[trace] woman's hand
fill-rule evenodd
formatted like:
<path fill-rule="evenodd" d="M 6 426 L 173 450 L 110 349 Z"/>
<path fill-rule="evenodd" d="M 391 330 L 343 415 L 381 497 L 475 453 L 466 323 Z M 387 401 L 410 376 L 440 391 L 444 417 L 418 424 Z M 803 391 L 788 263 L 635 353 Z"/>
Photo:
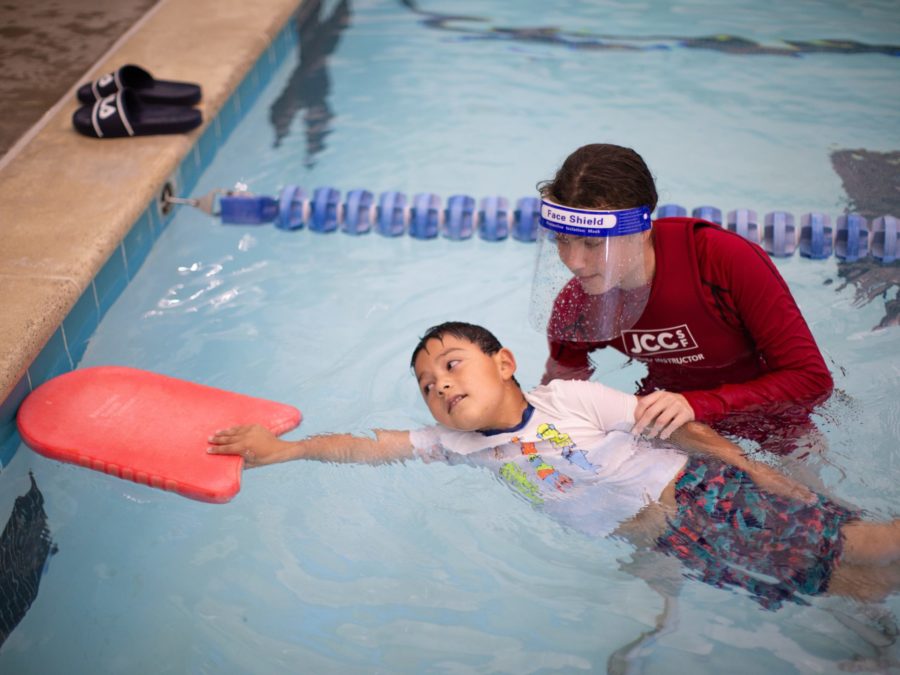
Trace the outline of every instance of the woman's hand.
<path fill-rule="evenodd" d="M 642 434 L 651 438 L 657 436 L 662 439 L 668 439 L 673 432 L 683 425 L 695 419 L 695 413 L 685 397 L 676 393 L 661 390 L 638 398 L 638 403 L 635 409 L 635 422 L 632 432 L 635 436 Z"/>
<path fill-rule="evenodd" d="M 208 440 L 210 444 L 207 453 L 214 454 L 239 455 L 244 458 L 246 466 L 251 467 L 266 465 L 284 460 L 285 450 L 292 444 L 280 440 L 266 428 L 259 425 L 246 425 L 216 431 Z"/>

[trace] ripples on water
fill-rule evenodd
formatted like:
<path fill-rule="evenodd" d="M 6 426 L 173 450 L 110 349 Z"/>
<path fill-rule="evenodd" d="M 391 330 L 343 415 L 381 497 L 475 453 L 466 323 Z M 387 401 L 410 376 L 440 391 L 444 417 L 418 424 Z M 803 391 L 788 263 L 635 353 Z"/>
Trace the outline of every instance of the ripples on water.
<path fill-rule="evenodd" d="M 833 672 L 840 666 L 878 668 L 877 659 L 894 654 L 888 616 L 900 608 L 895 597 L 875 609 L 833 598 L 767 613 L 745 594 L 708 587 L 659 562 L 634 561 L 632 548 L 616 540 L 592 541 L 545 518 L 483 470 L 412 462 L 377 467 L 298 463 L 249 471 L 239 496 L 225 507 L 200 504 L 41 458 L 23 449 L 3 474 L 20 480 L 33 468 L 45 497 L 57 554 L 31 610 L 0 652 L 0 670 L 15 672 L 110 672 L 161 662 L 179 672 L 328 672 L 540 672 L 603 671 L 609 659 L 657 673 L 708 668 L 755 672 Z M 636 54 L 561 50 L 551 45 L 464 41 L 425 28 L 399 4 L 358 2 L 329 64 L 331 125 L 311 157 L 300 114 L 273 151 L 268 105 L 288 86 L 296 64 L 287 63 L 203 176 L 195 194 L 245 181 L 257 193 L 276 194 L 284 183 L 416 192 L 523 197 L 577 145 L 598 139 L 632 144 L 644 154 L 658 178 L 662 201 L 766 209 L 838 211 L 842 192 L 826 158 L 833 145 L 878 147 L 897 130 L 885 92 L 897 91 L 896 74 L 874 56 L 745 57 L 674 49 Z M 225 226 L 187 209 L 181 211 L 93 337 L 82 365 L 127 364 L 296 404 L 306 419 L 290 438 L 314 433 L 417 426 L 429 420 L 409 370 L 409 352 L 427 327 L 451 318 L 485 324 L 517 354 L 523 387 L 538 384 L 545 356 L 545 341 L 527 323 L 534 248 L 520 243 L 421 241 Z M 900 425 L 896 327 L 872 331 L 882 317 L 883 301 L 858 305 L 852 287 L 835 289 L 835 262 L 778 261 L 827 357 L 839 390 L 817 417 L 827 449 L 810 460 L 785 467 L 881 518 L 899 513 L 897 455 Z M 783 3 L 712 11 L 703 4 L 569 3 L 533 11 L 526 23 L 581 27 L 597 33 L 739 34 L 773 42 L 803 28 L 804 38 L 833 36 L 827 28 L 857 25 L 858 37 L 877 43 L 894 5 L 869 3 L 870 24 L 843 3 L 819 3 L 794 17 Z M 598 360 L 604 380 L 624 389 L 640 377 L 639 368 L 606 354 Z M 677 591 L 677 600 L 654 633 L 664 601 L 634 574 L 642 564 L 648 577 Z M 524 8 L 503 4 L 491 17 L 496 25 L 521 25 Z M 484 4 L 469 2 L 453 11 L 489 16 Z"/>

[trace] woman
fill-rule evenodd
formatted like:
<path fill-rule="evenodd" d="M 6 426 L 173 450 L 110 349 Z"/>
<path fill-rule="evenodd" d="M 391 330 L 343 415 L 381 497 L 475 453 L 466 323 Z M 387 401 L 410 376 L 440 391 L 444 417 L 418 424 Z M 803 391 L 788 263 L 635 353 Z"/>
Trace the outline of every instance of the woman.
<path fill-rule="evenodd" d="M 784 280 L 762 248 L 735 234 L 703 220 L 680 217 L 649 220 L 658 200 L 653 178 L 642 158 L 633 150 L 615 145 L 593 144 L 581 147 L 567 158 L 553 180 L 542 184 L 542 237 L 531 315 L 547 330 L 551 350 L 544 379 L 587 379 L 592 374 L 589 353 L 608 346 L 646 364 L 649 372 L 637 391 L 645 397 L 636 413 L 636 429 L 665 438 L 681 425 L 694 419 L 763 443 L 776 431 L 809 427 L 808 412 L 829 395 L 834 384 L 820 352 Z"/>

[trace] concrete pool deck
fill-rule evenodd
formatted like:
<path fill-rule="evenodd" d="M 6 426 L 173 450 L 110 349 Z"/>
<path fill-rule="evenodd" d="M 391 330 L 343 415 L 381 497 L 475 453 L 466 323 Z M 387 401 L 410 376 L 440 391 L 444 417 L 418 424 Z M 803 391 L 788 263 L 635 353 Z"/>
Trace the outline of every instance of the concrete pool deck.
<path fill-rule="evenodd" d="M 233 0 L 161 0 L 92 68 L 89 77 L 98 77 L 126 63 L 138 63 L 159 78 L 195 82 L 202 85 L 204 125 L 188 134 L 98 140 L 82 136 L 73 129 L 70 117 L 79 105 L 74 94 L 81 81 L 74 82 L 59 102 L 0 161 L 0 223 L 3 227 L 0 248 L 0 308 L 0 402 L 4 402 L 72 308 L 160 190 L 248 72 L 301 3 L 297 0 L 262 0 L 250 3 Z"/>

